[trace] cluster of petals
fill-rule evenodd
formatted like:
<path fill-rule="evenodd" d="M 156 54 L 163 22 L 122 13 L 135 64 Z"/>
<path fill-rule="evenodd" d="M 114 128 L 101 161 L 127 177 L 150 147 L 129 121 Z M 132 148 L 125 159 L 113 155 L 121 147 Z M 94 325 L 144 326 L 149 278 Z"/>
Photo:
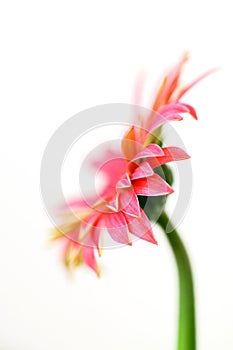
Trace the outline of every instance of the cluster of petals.
<path fill-rule="evenodd" d="M 161 196 L 170 194 L 174 191 L 165 180 L 155 173 L 154 169 L 169 162 L 190 158 L 185 151 L 177 147 L 161 147 L 155 143 L 150 143 L 150 136 L 166 122 L 182 120 L 182 113 L 188 113 L 197 119 L 195 109 L 189 105 L 180 102 L 181 97 L 202 77 L 181 90 L 179 81 L 183 66 L 187 58 L 186 54 L 182 59 L 165 77 L 157 93 L 152 109 L 152 113 L 142 122 L 140 128 L 133 126 L 127 131 L 122 140 L 122 157 L 118 159 L 112 158 L 102 169 L 108 179 L 99 199 L 95 201 L 91 199 L 92 205 L 83 199 L 78 199 L 68 205 L 76 217 L 67 215 L 63 225 L 53 230 L 53 237 L 62 242 L 63 259 L 67 267 L 73 267 L 84 264 L 91 268 L 99 277 L 100 271 L 96 258 L 97 253 L 101 254 L 101 239 L 103 231 L 109 235 L 113 241 L 121 244 L 132 245 L 132 235 L 154 244 L 158 243 L 153 234 L 151 224 L 144 211 L 140 208 L 138 196 Z"/>

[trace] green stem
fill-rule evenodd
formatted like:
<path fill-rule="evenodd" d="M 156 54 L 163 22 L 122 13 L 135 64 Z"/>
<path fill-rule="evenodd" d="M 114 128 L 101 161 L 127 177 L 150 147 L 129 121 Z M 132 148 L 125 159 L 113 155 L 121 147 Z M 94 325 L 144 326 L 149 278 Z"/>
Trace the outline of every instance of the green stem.
<path fill-rule="evenodd" d="M 171 228 L 171 224 L 168 216 L 164 211 L 158 220 L 158 223 L 164 231 L 172 249 L 176 262 L 178 270 L 179 282 L 179 313 L 178 336 L 178 343 L 177 350 L 196 350 L 195 315 L 194 290 L 191 266 L 187 252 L 175 228 L 172 227 L 172 231 L 167 234 L 166 230 L 168 223 Z"/>

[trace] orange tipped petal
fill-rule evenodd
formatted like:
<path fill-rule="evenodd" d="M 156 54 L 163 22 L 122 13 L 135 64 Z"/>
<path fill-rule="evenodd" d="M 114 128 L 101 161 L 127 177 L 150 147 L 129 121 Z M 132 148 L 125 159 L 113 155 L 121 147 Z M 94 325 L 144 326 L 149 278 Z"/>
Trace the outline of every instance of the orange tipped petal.
<path fill-rule="evenodd" d="M 127 160 L 129 160 L 133 158 L 137 152 L 136 138 L 135 133 L 135 129 L 133 125 L 127 132 L 123 138 L 122 141 L 122 152 L 124 156 Z"/>

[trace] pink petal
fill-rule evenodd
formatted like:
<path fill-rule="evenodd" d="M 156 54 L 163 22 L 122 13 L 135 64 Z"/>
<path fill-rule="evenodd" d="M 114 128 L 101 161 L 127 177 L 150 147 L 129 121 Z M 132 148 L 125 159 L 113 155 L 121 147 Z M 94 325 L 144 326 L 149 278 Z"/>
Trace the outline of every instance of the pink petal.
<path fill-rule="evenodd" d="M 167 75 L 164 80 L 161 86 L 157 95 L 152 109 L 155 111 L 157 111 L 159 107 L 165 104 L 169 103 L 169 101 L 177 87 L 179 83 L 179 79 L 185 62 L 187 61 L 189 57 L 187 53 L 185 53 L 182 58 L 178 63 L 178 64 L 173 67 Z"/>
<path fill-rule="evenodd" d="M 99 169 L 100 174 L 103 174 L 106 180 L 102 190 L 101 190 L 99 194 L 100 198 L 106 198 L 110 196 L 114 192 L 116 184 L 119 180 L 124 173 L 125 175 L 125 173 L 127 169 L 127 163 L 125 159 L 119 156 L 118 158 L 115 154 L 115 157 L 113 152 L 109 152 L 109 159 L 105 161 Z"/>
<path fill-rule="evenodd" d="M 102 229 L 103 228 L 99 227 L 98 221 L 92 223 L 83 225 L 83 229 L 85 233 L 85 235 L 81 242 L 80 243 L 85 246 L 88 246 L 92 248 L 96 248 L 100 253 L 100 248 L 99 244 L 100 236 Z"/>
<path fill-rule="evenodd" d="M 189 112 L 189 108 L 184 104 L 177 102 L 178 103 L 173 103 L 166 105 L 159 109 L 159 113 L 163 115 L 173 114 L 178 113 L 185 113 Z"/>
<path fill-rule="evenodd" d="M 190 115 L 194 117 L 194 119 L 196 119 L 197 121 L 198 117 L 197 119 L 197 114 L 194 108 L 191 106 L 187 104 L 183 104 L 184 106 L 188 108 L 189 111 L 188 112 Z"/>
<path fill-rule="evenodd" d="M 118 198 L 119 210 L 122 211 L 127 214 L 135 217 L 140 215 L 140 207 L 139 202 L 137 196 L 134 191 L 133 187 L 130 187 L 130 188 L 122 190 L 120 192 L 118 196 Z"/>
<path fill-rule="evenodd" d="M 133 162 L 140 159 L 153 157 L 158 156 L 162 156 L 164 154 L 162 148 L 156 144 L 150 144 L 141 151 L 133 158 L 131 162 Z"/>
<path fill-rule="evenodd" d="M 125 175 L 122 179 L 117 182 L 116 187 L 118 189 L 122 189 L 129 188 L 131 187 L 131 183 L 128 177 L 126 176 Z"/>
<path fill-rule="evenodd" d="M 173 114 L 163 115 L 159 113 L 156 113 L 156 115 L 152 121 L 148 128 L 148 132 L 147 136 L 155 130 L 163 125 L 168 122 L 173 121 L 179 121 L 183 119 L 179 114 Z"/>
<path fill-rule="evenodd" d="M 126 160 L 130 160 L 137 154 L 138 150 L 138 146 L 136 140 L 135 128 L 133 125 L 126 133 L 123 138 L 122 140 L 121 149 L 122 147 L 122 152 Z"/>
<path fill-rule="evenodd" d="M 133 185 L 136 195 L 153 196 L 157 196 L 169 194 L 174 192 L 174 191 L 167 183 L 167 182 L 162 179 L 158 174 L 154 174 L 153 176 L 146 178 L 135 180 L 133 181 Z"/>
<path fill-rule="evenodd" d="M 76 198 L 78 197 L 71 199 L 66 203 L 66 204 L 62 206 L 62 210 L 63 209 L 67 208 L 68 205 L 68 208 L 87 208 L 90 206 L 87 204 L 89 203 L 91 202 L 91 203 L 95 201 L 96 199 L 96 197 L 92 197 L 88 199 L 88 202 L 88 203 L 85 200 L 81 198 Z"/>
<path fill-rule="evenodd" d="M 154 174 L 153 170 L 149 164 L 148 162 L 143 162 L 138 166 L 131 176 L 131 180 L 133 180 L 146 177 L 152 176 Z"/>
<path fill-rule="evenodd" d="M 96 273 L 98 277 L 100 276 L 100 272 L 95 256 L 94 252 L 94 248 L 87 247 L 83 247 L 82 254 L 83 262 L 88 266 Z"/>
<path fill-rule="evenodd" d="M 104 224 L 105 227 L 109 233 L 113 240 L 122 244 L 132 245 L 129 235 L 127 224 L 124 214 L 120 212 L 115 212 L 117 213 L 112 213 L 106 214 L 103 216 Z"/>
<path fill-rule="evenodd" d="M 165 106 L 160 109 L 159 108 L 159 113 L 166 118 L 173 115 L 177 115 L 177 118 L 183 118 L 178 114 L 181 113 L 188 113 L 196 119 L 197 119 L 197 115 L 195 109 L 191 106 L 190 105 L 178 102 L 177 103 L 173 103 Z"/>
<path fill-rule="evenodd" d="M 128 223 L 128 226 L 130 233 L 142 239 L 154 244 L 157 244 L 157 242 L 154 237 L 152 230 L 151 224 L 149 220 L 143 210 L 141 210 L 141 214 L 140 216 L 136 218 L 132 218 L 132 217 L 127 219 Z"/>
<path fill-rule="evenodd" d="M 136 80 L 135 89 L 134 87 L 133 101 L 133 105 L 137 105 L 137 106 L 141 105 L 142 96 L 143 94 L 143 90 L 145 79 L 145 75 L 142 71 L 138 76 Z"/>
<path fill-rule="evenodd" d="M 185 94 L 195 85 L 205 78 L 209 75 L 219 70 L 219 68 L 214 68 L 206 72 L 200 76 L 184 88 L 182 89 L 178 95 L 177 100 L 180 100 L 183 96 Z"/>
<path fill-rule="evenodd" d="M 164 156 L 160 157 L 157 157 L 148 159 L 148 162 L 153 169 L 161 165 L 165 164 L 169 162 L 183 160 L 190 158 L 190 156 L 182 149 L 178 147 L 166 147 L 168 148 L 163 148 Z"/>

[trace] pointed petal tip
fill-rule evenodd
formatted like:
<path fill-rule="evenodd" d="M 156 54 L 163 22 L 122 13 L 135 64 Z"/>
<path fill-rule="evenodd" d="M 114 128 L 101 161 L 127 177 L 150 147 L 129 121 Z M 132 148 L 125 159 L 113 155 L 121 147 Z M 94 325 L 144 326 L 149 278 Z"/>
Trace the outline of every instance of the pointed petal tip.
<path fill-rule="evenodd" d="M 101 272 L 99 268 L 99 266 L 96 271 L 95 271 L 98 278 L 101 278 Z"/>
<path fill-rule="evenodd" d="M 175 190 L 171 187 L 169 185 L 168 191 L 169 189 L 169 194 L 171 194 L 175 192 Z"/>
<path fill-rule="evenodd" d="M 158 243 L 154 236 L 150 238 L 152 239 L 149 241 L 149 242 L 153 244 L 158 245 Z"/>

